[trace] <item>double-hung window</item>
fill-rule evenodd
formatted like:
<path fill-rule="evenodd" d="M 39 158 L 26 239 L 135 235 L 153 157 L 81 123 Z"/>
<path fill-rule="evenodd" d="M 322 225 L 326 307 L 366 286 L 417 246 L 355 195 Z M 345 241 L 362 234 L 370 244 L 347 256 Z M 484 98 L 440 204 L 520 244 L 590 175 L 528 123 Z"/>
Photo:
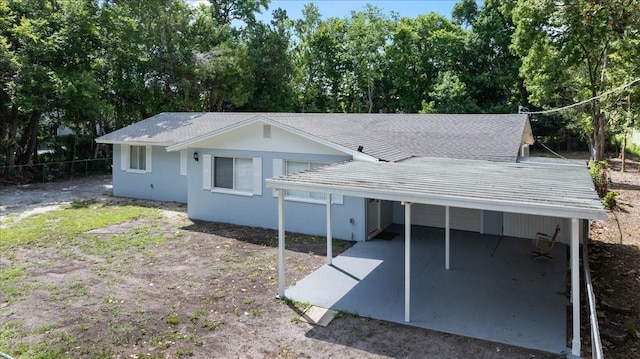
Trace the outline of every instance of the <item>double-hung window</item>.
<path fill-rule="evenodd" d="M 121 145 L 121 170 L 136 173 L 147 173 L 151 172 L 151 157 L 152 151 L 151 146 L 143 145 Z"/>
<path fill-rule="evenodd" d="M 146 146 L 131 146 L 130 148 L 129 169 L 134 170 L 146 171 Z"/>

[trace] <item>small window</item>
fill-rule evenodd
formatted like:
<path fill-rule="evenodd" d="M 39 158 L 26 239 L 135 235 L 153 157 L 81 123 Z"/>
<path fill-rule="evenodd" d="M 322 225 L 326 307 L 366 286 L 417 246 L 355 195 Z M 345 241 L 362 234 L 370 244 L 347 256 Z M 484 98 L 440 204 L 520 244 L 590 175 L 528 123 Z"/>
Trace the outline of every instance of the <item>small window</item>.
<path fill-rule="evenodd" d="M 253 160 L 250 158 L 242 158 L 214 157 L 214 187 L 234 190 L 252 193 L 254 184 L 253 173 Z"/>
<path fill-rule="evenodd" d="M 146 171 L 147 166 L 146 165 L 146 146 L 131 146 L 130 148 L 129 165 L 129 169 L 142 171 Z"/>

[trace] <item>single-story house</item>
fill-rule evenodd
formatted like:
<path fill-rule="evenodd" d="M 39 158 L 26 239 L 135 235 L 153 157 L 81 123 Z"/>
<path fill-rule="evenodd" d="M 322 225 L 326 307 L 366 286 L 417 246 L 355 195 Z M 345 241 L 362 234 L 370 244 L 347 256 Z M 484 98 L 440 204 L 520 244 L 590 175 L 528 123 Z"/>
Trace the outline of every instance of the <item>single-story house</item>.
<path fill-rule="evenodd" d="M 189 218 L 271 228 L 277 228 L 276 193 L 265 185 L 266 179 L 326 165 L 348 161 L 381 162 L 404 162 L 422 157 L 483 160 L 516 164 L 533 141 L 530 125 L 526 115 L 416 115 L 394 114 L 296 114 L 274 113 L 162 113 L 98 138 L 97 143 L 113 144 L 113 192 L 116 196 L 188 203 Z M 368 239 L 391 223 L 401 223 L 402 208 L 398 203 L 345 196 L 334 196 L 334 214 L 344 220 L 334 223 L 335 238 L 360 241 Z M 324 216 L 324 194 L 305 191 L 286 191 L 285 200 L 296 204 L 287 207 L 287 230 L 314 235 L 325 235 L 324 221 L 309 221 Z M 452 215 L 452 228 L 495 233 L 503 230 L 494 220 L 500 213 L 482 213 L 478 210 L 454 209 Z M 417 207 L 419 225 L 443 226 L 444 209 L 432 206 Z M 507 217 L 504 230 L 509 233 L 516 230 Z M 541 229 L 540 223 L 532 223 L 531 236 Z M 544 227 L 555 227 L 554 220 L 546 220 Z"/>
<path fill-rule="evenodd" d="M 284 295 L 284 231 L 326 236 L 329 249 L 331 237 L 365 242 L 391 224 L 403 225 L 408 234 L 414 225 L 453 229 L 510 237 L 534 238 L 537 232 L 552 233 L 557 224 L 562 227 L 559 240 L 571 247 L 572 288 L 578 288 L 572 295 L 579 295 L 577 247 L 587 234 L 588 219 L 604 218 L 604 212 L 596 196 L 585 164 L 528 159 L 528 148 L 534 141 L 528 117 L 523 114 L 304 114 L 282 113 L 162 113 L 98 138 L 96 142 L 113 145 L 113 192 L 116 196 L 188 203 L 188 218 L 280 229 L 280 295 Z M 574 334 L 579 323 L 579 300 L 572 296 L 574 303 Z M 579 350 L 579 338 L 574 337 L 571 351 Z M 410 320 L 409 305 L 406 301 L 406 321 Z"/>

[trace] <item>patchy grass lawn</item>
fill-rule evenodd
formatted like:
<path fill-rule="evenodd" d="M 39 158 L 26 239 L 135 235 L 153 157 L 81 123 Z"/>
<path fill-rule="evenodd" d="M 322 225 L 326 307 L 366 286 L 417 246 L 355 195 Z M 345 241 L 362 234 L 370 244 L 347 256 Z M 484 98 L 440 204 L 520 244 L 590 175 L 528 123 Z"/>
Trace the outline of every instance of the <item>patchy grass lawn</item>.
<path fill-rule="evenodd" d="M 341 313 L 328 327 L 315 327 L 299 320 L 299 315 L 309 304 L 275 300 L 277 285 L 277 231 L 207 222 L 194 222 L 187 219 L 184 205 L 150 202 L 84 202 L 74 202 L 66 209 L 23 217 L 8 217 L 1 222 L 0 263 L 0 351 L 17 358 L 121 358 L 242 357 L 265 358 L 358 357 L 482 357 L 486 358 L 555 357 L 545 353 L 415 328 Z M 290 286 L 322 265 L 326 249 L 325 238 L 287 234 L 287 281 Z M 349 247 L 349 242 L 335 241 L 334 256 Z"/>

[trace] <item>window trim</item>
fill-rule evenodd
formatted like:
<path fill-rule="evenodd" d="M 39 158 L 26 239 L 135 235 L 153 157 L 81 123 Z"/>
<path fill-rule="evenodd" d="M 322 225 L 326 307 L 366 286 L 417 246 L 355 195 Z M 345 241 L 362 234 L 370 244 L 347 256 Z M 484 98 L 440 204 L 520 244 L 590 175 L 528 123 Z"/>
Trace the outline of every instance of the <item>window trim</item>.
<path fill-rule="evenodd" d="M 123 144 L 121 147 L 121 170 L 125 171 L 129 173 L 143 174 L 152 173 L 152 145 L 127 145 Z M 131 153 L 133 147 L 145 148 L 145 169 L 141 169 L 131 168 Z"/>
<path fill-rule="evenodd" d="M 253 158 L 239 157 L 217 156 L 212 157 L 212 190 L 213 192 L 253 196 L 253 187 L 251 191 L 241 190 L 236 188 L 236 168 L 237 170 L 236 161 L 239 160 L 249 160 L 253 161 Z M 215 170 L 216 164 L 216 160 L 221 158 L 230 159 L 232 160 L 232 188 L 226 187 L 220 187 L 216 186 L 216 174 Z M 253 162 L 252 167 L 251 176 L 253 179 Z"/>
<path fill-rule="evenodd" d="M 203 189 L 215 193 L 229 194 L 249 197 L 262 195 L 262 158 L 256 157 L 228 156 L 217 156 L 209 154 L 203 154 Z M 235 177 L 235 160 L 238 159 L 246 159 L 251 160 L 251 174 L 252 188 L 248 191 L 231 188 L 219 187 L 215 186 L 215 158 L 233 158 L 233 173 Z M 235 185 L 235 178 L 234 179 L 234 187 Z"/>

